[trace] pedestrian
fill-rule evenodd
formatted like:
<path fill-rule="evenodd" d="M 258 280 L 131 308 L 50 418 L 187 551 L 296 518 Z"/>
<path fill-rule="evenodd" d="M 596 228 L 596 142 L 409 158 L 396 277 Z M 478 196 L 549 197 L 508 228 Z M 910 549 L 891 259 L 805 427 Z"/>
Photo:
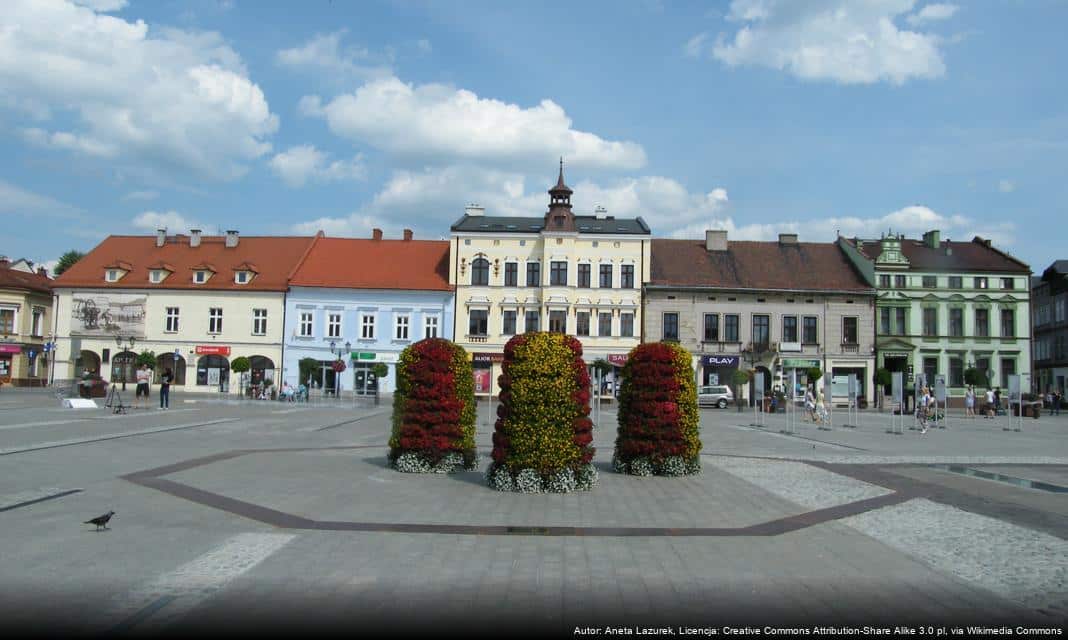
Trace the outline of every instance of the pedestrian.
<path fill-rule="evenodd" d="M 173 375 L 170 368 L 165 368 L 161 377 L 160 398 L 160 409 L 163 410 L 169 409 L 169 389 L 170 385 L 173 380 Z"/>
<path fill-rule="evenodd" d="M 1059 415 L 1060 410 L 1062 401 L 1062 394 L 1059 389 L 1055 389 L 1053 393 L 1053 415 Z"/>
<path fill-rule="evenodd" d="M 817 421 L 816 408 L 816 400 L 811 387 L 806 390 L 805 399 L 805 406 L 811 421 L 815 422 Z"/>
<path fill-rule="evenodd" d="M 994 396 L 993 391 L 989 386 L 985 394 L 985 400 L 984 411 L 985 417 L 989 418 L 993 418 L 994 404 Z"/>
<path fill-rule="evenodd" d="M 929 405 L 931 401 L 930 393 L 928 387 L 923 387 L 922 394 L 917 401 L 916 416 L 921 428 L 921 433 L 926 433 L 928 429 L 927 427 L 928 411 Z"/>
<path fill-rule="evenodd" d="M 994 391 L 994 411 L 995 415 L 1001 415 L 1001 396 L 1000 387 L 996 387 Z"/>
<path fill-rule="evenodd" d="M 975 404 L 975 393 L 973 387 L 969 385 L 965 394 L 965 401 L 966 417 L 973 418 L 975 417 L 975 412 L 974 408 Z"/>
<path fill-rule="evenodd" d="M 149 395 L 149 386 L 151 377 L 151 373 L 148 368 L 148 364 L 144 364 L 136 371 L 136 379 L 137 385 L 135 395 L 135 406 L 139 407 L 143 405 L 141 399 L 143 396 L 145 406 L 147 407 Z"/>

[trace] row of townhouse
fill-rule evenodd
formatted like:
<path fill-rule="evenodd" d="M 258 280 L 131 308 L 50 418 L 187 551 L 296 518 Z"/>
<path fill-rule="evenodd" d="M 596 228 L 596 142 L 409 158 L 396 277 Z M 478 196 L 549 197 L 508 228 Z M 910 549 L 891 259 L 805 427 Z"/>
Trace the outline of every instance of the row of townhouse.
<path fill-rule="evenodd" d="M 26 260 L 11 261 L 5 257 L 0 257 L 0 384 L 11 384 L 25 386 L 43 385 L 46 381 L 51 346 L 45 338 L 50 333 L 52 300 L 51 281 L 43 268 L 35 268 Z"/>
<path fill-rule="evenodd" d="M 87 369 L 114 380 L 133 380 L 133 361 L 143 349 L 158 354 L 158 368 L 171 367 L 178 385 L 193 390 L 233 392 L 266 379 L 364 393 L 393 391 L 397 358 L 405 346 L 428 336 L 452 338 L 472 355 L 477 394 L 496 394 L 504 344 L 515 334 L 539 329 L 577 335 L 588 363 L 600 360 L 621 368 L 632 348 L 643 341 L 676 340 L 691 351 L 698 384 L 726 383 L 738 367 L 764 372 L 765 391 L 785 386 L 793 369 L 803 385 L 806 371 L 815 366 L 832 378 L 834 395 L 844 395 L 847 376 L 855 373 L 867 403 L 876 397 L 872 376 L 877 368 L 948 374 L 953 395 L 963 395 L 962 366 L 980 366 L 1000 386 L 1010 373 L 1030 373 L 1028 267 L 977 237 L 972 242 L 940 242 L 936 231 L 917 242 L 892 235 L 878 240 L 838 239 L 837 243 L 802 243 L 791 233 L 769 242 L 728 240 L 727 231 L 707 231 L 704 240 L 655 239 L 643 218 L 617 218 L 600 209 L 591 215 L 575 215 L 562 167 L 545 213 L 538 217 L 488 216 L 478 205 L 469 205 L 445 240 L 384 239 L 377 229 L 371 239 L 312 237 L 241 237 L 233 230 L 220 237 L 191 234 L 110 237 L 55 281 L 56 378 L 73 378 Z M 252 370 L 239 381 L 231 380 L 230 363 L 240 355 L 249 358 Z M 388 365 L 385 379 L 375 378 L 376 364 Z M 335 371 L 338 358 L 347 364 L 343 372 Z"/>

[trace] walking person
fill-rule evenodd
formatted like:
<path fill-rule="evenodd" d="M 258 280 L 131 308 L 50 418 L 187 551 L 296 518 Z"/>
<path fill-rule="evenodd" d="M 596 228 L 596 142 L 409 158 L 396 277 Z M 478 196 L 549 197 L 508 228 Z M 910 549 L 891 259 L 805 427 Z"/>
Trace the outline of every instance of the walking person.
<path fill-rule="evenodd" d="M 965 394 L 965 401 L 966 417 L 974 419 L 975 415 L 975 393 L 973 387 L 969 385 Z"/>
<path fill-rule="evenodd" d="M 1000 387 L 996 387 L 994 391 L 994 415 L 1001 415 L 1001 396 Z"/>
<path fill-rule="evenodd" d="M 984 409 L 985 417 L 990 418 L 994 418 L 994 394 L 993 390 L 988 387 L 985 396 L 985 405 Z"/>
<path fill-rule="evenodd" d="M 136 372 L 136 379 L 137 385 L 135 395 L 135 407 L 142 407 L 142 396 L 144 399 L 144 405 L 147 407 L 149 395 L 149 388 L 151 377 L 151 373 L 147 364 L 143 364 Z"/>
<path fill-rule="evenodd" d="M 1059 415 L 1062 401 L 1062 395 L 1059 389 L 1055 389 L 1053 392 L 1053 415 Z"/>
<path fill-rule="evenodd" d="M 928 388 L 924 387 L 921 395 L 917 402 L 916 416 L 921 428 L 921 433 L 924 434 L 927 432 L 928 409 L 931 401 L 930 393 Z"/>
<path fill-rule="evenodd" d="M 173 375 L 170 368 L 165 368 L 161 377 L 160 396 L 160 409 L 162 410 L 169 409 L 169 389 L 170 385 L 173 380 Z"/>
<path fill-rule="evenodd" d="M 810 420 L 813 422 L 817 422 L 816 407 L 816 399 L 810 386 L 805 393 L 805 406 Z"/>

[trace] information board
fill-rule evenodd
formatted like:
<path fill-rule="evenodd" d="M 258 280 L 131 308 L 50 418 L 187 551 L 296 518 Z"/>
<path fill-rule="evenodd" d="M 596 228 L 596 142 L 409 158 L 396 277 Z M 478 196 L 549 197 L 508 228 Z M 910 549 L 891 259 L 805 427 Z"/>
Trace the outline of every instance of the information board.
<path fill-rule="evenodd" d="M 947 395 L 946 384 L 946 379 L 944 374 L 939 374 L 935 376 L 935 383 L 934 392 L 935 398 L 939 404 L 944 405 L 946 402 Z"/>
<path fill-rule="evenodd" d="M 903 372 L 892 372 L 892 402 L 898 404 L 904 404 L 904 376 Z"/>

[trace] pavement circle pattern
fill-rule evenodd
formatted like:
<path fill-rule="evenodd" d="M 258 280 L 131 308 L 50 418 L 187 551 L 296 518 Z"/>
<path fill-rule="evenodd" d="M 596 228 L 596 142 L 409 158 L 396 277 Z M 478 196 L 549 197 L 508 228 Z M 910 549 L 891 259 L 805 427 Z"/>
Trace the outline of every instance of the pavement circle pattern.
<path fill-rule="evenodd" d="M 209 491 L 167 478 L 168 475 L 253 454 L 269 453 L 325 452 L 368 449 L 382 449 L 385 445 L 349 445 L 345 446 L 233 450 L 120 476 L 124 480 L 186 500 L 283 529 L 298 530 L 446 534 L 461 535 L 532 535 L 566 537 L 695 537 L 776 536 L 902 503 L 919 496 L 915 491 L 878 487 L 886 492 L 873 497 L 811 510 L 742 527 L 696 527 L 578 526 L 529 526 L 372 522 L 319 520 L 289 513 L 260 504 Z"/>

